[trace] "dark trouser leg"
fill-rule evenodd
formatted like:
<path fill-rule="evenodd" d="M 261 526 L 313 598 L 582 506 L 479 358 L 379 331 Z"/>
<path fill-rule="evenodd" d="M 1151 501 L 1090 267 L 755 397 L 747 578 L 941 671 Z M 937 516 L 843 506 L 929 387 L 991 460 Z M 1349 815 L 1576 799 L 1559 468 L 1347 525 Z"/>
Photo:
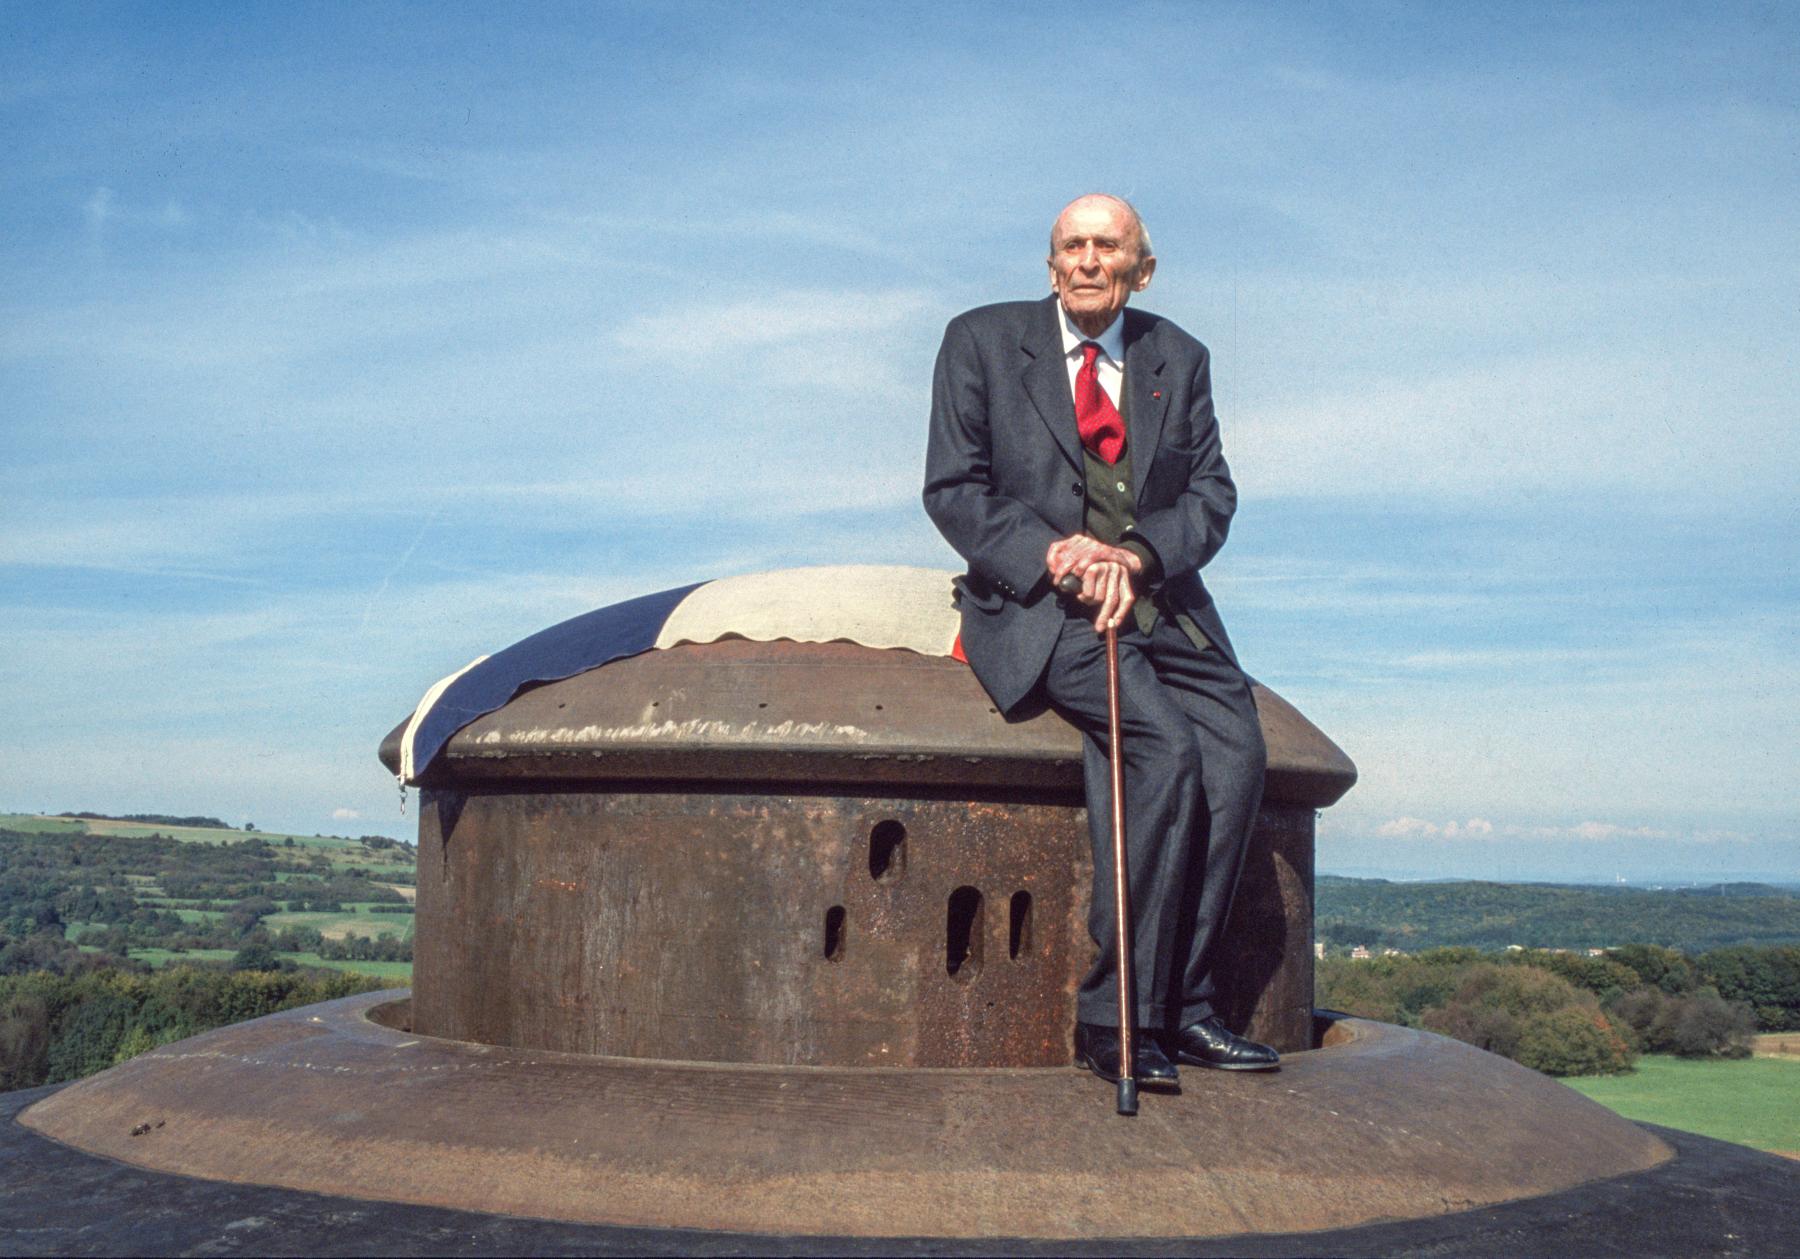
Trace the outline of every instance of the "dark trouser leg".
<path fill-rule="evenodd" d="M 1165 618 L 1154 628 L 1153 655 L 1158 676 L 1188 718 L 1200 757 L 1202 804 L 1174 937 L 1181 952 L 1175 987 L 1169 992 L 1171 1026 L 1184 1026 L 1212 1015 L 1218 986 L 1212 967 L 1218 941 L 1227 920 L 1262 797 L 1266 764 L 1266 749 L 1248 678 L 1217 650 L 1196 650 L 1179 628 Z"/>
<path fill-rule="evenodd" d="M 1213 988 L 1206 961 L 1227 912 L 1260 796 L 1263 752 L 1260 730 L 1244 676 L 1215 651 L 1200 651 L 1166 618 L 1149 638 L 1133 628 L 1119 635 L 1122 737 L 1125 751 L 1126 819 L 1138 1022 L 1159 1028 L 1178 1010 L 1184 1023 L 1209 1012 Z M 1078 1014 L 1083 1022 L 1111 1025 L 1117 1022 L 1116 958 L 1111 920 L 1112 868 L 1104 640 L 1082 618 L 1070 617 L 1048 666 L 1046 685 L 1050 700 L 1083 731 L 1085 777 L 1095 875 L 1088 925 L 1099 953 L 1078 994 Z"/>

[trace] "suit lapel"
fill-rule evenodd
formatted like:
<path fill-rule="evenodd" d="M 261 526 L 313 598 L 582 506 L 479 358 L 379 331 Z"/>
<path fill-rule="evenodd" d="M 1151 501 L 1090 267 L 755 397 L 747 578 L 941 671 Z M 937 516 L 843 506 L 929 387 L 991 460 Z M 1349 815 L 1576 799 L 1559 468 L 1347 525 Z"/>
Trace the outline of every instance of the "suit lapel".
<path fill-rule="evenodd" d="M 1052 296 L 1040 304 L 1040 316 L 1021 347 L 1028 360 L 1022 376 L 1023 386 L 1043 422 L 1072 466 L 1079 471 L 1083 466 L 1079 435 L 1075 419 L 1073 395 L 1062 353 L 1060 336 L 1056 324 L 1056 296 Z"/>
<path fill-rule="evenodd" d="M 1155 345 L 1140 340 L 1146 330 L 1144 323 L 1134 318 L 1134 311 L 1125 310 L 1124 340 L 1126 354 L 1124 376 L 1125 416 L 1136 494 L 1141 499 L 1161 437 L 1169 401 L 1169 390 L 1162 377 L 1166 361 Z"/>

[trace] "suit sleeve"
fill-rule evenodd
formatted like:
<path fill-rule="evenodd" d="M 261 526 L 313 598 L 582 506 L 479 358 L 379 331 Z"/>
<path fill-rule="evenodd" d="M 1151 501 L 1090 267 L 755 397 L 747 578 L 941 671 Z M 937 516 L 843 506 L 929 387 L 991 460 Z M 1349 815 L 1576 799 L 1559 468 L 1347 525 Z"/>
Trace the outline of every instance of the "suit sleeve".
<path fill-rule="evenodd" d="M 959 319 L 948 325 L 935 367 L 923 500 L 926 511 L 945 538 L 966 559 L 972 572 L 1015 600 L 1025 601 L 1034 596 L 1040 583 L 1047 584 L 1046 551 L 1061 536 L 1025 502 L 998 491 L 992 479 L 993 445 L 986 377 L 975 340 L 967 325 Z"/>
<path fill-rule="evenodd" d="M 1172 505 L 1139 515 L 1135 530 L 1153 549 L 1165 580 L 1194 571 L 1205 566 L 1225 543 L 1238 496 L 1222 451 L 1210 385 L 1210 356 L 1203 346 L 1189 393 L 1189 409 L 1183 423 L 1167 426 L 1164 447 L 1157 458 L 1172 458 L 1185 462 L 1187 474 L 1185 487 Z"/>

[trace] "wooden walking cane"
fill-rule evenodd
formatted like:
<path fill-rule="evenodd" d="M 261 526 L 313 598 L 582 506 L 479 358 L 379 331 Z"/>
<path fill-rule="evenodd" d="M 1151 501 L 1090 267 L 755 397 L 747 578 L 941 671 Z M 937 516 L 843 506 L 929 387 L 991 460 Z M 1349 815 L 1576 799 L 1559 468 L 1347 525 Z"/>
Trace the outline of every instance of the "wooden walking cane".
<path fill-rule="evenodd" d="M 1117 637 L 1114 626 L 1105 630 L 1109 713 L 1109 744 L 1111 811 L 1114 871 L 1115 945 L 1118 957 L 1117 974 L 1121 1065 L 1117 1091 L 1117 1113 L 1128 1117 L 1138 1112 L 1137 1083 L 1135 1077 L 1135 1029 L 1127 856 L 1124 823 L 1123 783 Z"/>
<path fill-rule="evenodd" d="M 1121 1064 L 1117 1092 L 1117 1113 L 1126 1117 L 1138 1114 L 1138 1091 L 1135 1076 L 1135 1030 L 1128 877 L 1124 822 L 1123 785 L 1117 639 L 1115 627 L 1105 629 L 1109 715 L 1109 745 L 1111 813 L 1113 846 L 1115 935 Z M 1065 594 L 1079 593 L 1082 582 L 1071 574 L 1059 581 L 1058 590 Z"/>

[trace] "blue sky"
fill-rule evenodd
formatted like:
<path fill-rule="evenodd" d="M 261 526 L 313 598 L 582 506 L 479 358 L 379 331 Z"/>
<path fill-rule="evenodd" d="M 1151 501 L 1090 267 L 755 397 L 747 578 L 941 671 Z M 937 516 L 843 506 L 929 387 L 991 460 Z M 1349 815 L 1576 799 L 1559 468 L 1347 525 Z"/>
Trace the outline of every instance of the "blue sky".
<path fill-rule="evenodd" d="M 307 832 L 408 832 L 373 747 L 436 677 L 557 619 L 653 588 L 763 568 L 850 560 L 954 566 L 917 505 L 930 365 L 945 320 L 973 304 L 1043 293 L 1045 235 L 1059 205 L 1093 188 L 1132 196 L 1154 230 L 1161 267 L 1143 302 L 1208 342 L 1241 512 L 1209 579 L 1249 670 L 1300 706 L 1359 762 L 1363 782 L 1321 821 L 1320 867 L 1356 873 L 1523 878 L 1800 877 L 1796 328 L 1800 321 L 1800 11 L 1788 5 L 812 5 L 10 5 L 0 9 L 0 453 L 7 491 L 0 503 L 0 808 L 204 812 Z"/>

